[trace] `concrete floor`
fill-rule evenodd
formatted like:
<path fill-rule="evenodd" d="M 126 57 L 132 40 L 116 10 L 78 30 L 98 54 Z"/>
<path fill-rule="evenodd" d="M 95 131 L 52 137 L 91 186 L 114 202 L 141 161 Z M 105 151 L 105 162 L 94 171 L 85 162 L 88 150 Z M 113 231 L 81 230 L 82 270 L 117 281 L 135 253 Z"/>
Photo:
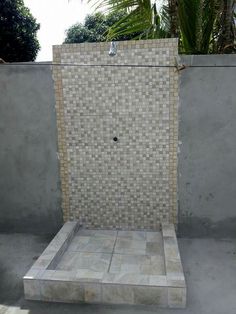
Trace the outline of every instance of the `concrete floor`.
<path fill-rule="evenodd" d="M 68 313 L 73 314 L 77 313 L 90 314 L 94 313 L 101 314 L 108 314 L 112 313 L 119 314 L 146 314 L 150 313 L 167 314 L 236 314 L 236 239 L 219 240 L 209 239 L 179 239 L 179 245 L 188 288 L 187 309 L 183 310 L 178 310 L 158 309 L 153 306 L 112 306 L 46 303 L 44 302 L 33 302 L 25 301 L 23 294 L 22 277 L 33 263 L 35 259 L 39 256 L 50 241 L 50 239 L 40 236 L 36 236 L 25 234 L 0 234 L 0 314 L 64 314 Z"/>

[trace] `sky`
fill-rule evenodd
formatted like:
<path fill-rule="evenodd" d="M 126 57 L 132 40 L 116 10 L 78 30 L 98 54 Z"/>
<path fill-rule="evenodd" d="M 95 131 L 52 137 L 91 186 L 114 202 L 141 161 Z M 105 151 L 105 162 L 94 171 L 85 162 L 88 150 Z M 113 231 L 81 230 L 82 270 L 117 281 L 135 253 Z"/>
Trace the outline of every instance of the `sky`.
<path fill-rule="evenodd" d="M 52 45 L 62 44 L 65 37 L 65 31 L 73 24 L 77 22 L 83 22 L 86 15 L 95 11 L 87 3 L 86 5 L 86 0 L 82 1 L 83 0 L 24 0 L 25 6 L 27 6 L 40 25 L 40 29 L 37 34 L 38 39 L 40 43 L 41 49 L 38 54 L 36 61 L 52 61 Z"/>

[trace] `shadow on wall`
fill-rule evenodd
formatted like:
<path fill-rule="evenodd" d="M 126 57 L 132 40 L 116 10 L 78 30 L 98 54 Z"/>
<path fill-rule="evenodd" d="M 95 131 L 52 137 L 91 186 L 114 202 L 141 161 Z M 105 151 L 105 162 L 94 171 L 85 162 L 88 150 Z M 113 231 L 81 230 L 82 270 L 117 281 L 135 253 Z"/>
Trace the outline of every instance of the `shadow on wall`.
<path fill-rule="evenodd" d="M 214 222 L 207 217 L 199 218 L 201 217 L 182 216 L 178 224 L 178 237 L 199 238 L 213 237 L 216 238 L 229 238 L 236 237 L 236 217 L 229 218 L 224 220 L 225 221 Z"/>

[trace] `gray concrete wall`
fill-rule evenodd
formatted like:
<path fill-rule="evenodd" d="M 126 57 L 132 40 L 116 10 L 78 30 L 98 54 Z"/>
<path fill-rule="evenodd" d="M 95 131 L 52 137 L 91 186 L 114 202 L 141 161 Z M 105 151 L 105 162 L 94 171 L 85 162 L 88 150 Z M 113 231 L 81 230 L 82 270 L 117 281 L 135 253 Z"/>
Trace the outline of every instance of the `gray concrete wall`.
<path fill-rule="evenodd" d="M 212 236 L 236 236 L 236 105 L 236 68 L 200 68 L 188 68 L 180 72 L 180 131 L 179 136 L 181 141 L 179 159 L 179 225 L 178 232 L 180 236 L 195 236 L 199 237 Z M 56 155 L 57 147 L 56 125 L 54 108 L 55 102 L 50 66 L 34 66 L 0 66 L 0 141 L 1 145 L 0 154 L 0 231 L 34 232 L 49 233 L 57 231 L 62 221 L 62 217 L 60 205 L 60 196 L 58 162 Z M 223 56 L 182 56 L 182 62 L 195 65 L 236 65 L 236 56 L 232 55 Z"/>
<path fill-rule="evenodd" d="M 179 137 L 181 141 L 179 159 L 179 234 L 183 236 L 236 236 L 236 68 L 225 67 L 221 68 L 200 68 L 188 68 L 182 71 L 180 75 L 180 130 Z M 181 61 L 185 64 L 200 65 L 236 65 L 236 55 L 212 55 L 210 56 L 183 56 Z"/>
<path fill-rule="evenodd" d="M 52 76 L 50 66 L 38 66 L 0 65 L 0 72 L 0 167 L 1 171 L 0 180 L 0 232 L 24 232 L 43 233 L 47 234 L 56 232 L 62 223 L 62 217 L 60 205 L 60 190 L 57 153 L 57 142 L 54 93 Z"/>

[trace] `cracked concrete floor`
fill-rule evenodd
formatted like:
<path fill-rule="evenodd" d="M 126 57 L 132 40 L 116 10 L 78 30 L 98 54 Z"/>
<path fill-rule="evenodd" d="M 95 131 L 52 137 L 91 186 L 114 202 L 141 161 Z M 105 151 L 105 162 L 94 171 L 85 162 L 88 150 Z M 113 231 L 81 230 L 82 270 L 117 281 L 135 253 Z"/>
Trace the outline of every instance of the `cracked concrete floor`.
<path fill-rule="evenodd" d="M 23 293 L 22 277 L 33 263 L 36 258 L 40 255 L 51 239 L 45 237 L 26 234 L 0 234 L 0 314 L 61 314 L 69 313 L 73 314 L 77 313 L 90 314 L 94 313 L 101 314 L 108 314 L 112 313 L 121 314 L 146 314 L 150 313 L 167 314 L 236 314 L 236 239 L 179 239 L 178 241 L 188 288 L 187 305 L 187 309 L 183 310 L 164 309 L 160 309 L 153 306 L 128 306 L 75 304 L 53 303 L 25 301 Z"/>

